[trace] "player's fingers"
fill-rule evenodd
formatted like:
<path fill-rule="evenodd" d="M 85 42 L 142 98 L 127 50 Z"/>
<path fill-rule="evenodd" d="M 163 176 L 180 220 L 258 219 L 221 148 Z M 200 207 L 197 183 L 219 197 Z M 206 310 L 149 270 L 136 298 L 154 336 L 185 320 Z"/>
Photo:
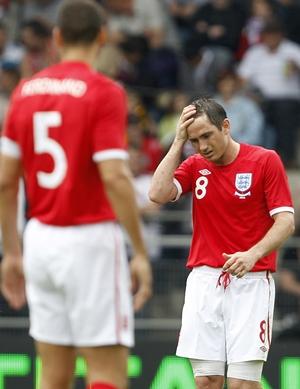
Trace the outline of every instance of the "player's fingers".
<path fill-rule="evenodd" d="M 11 307 L 16 310 L 22 308 L 26 302 L 26 299 L 24 281 L 23 283 L 22 279 L 18 285 L 4 284 L 2 286 L 2 293 L 5 298 Z"/>
<path fill-rule="evenodd" d="M 234 275 L 238 272 L 239 266 L 237 263 L 233 263 L 230 267 L 228 267 L 226 271 L 231 274 Z"/>
<path fill-rule="evenodd" d="M 141 309 L 149 299 L 151 297 L 152 293 L 151 288 L 146 286 L 142 287 L 141 287 L 134 296 L 133 300 L 134 306 L 134 310 L 137 311 Z"/>
<path fill-rule="evenodd" d="M 181 120 L 183 121 L 187 119 L 188 118 L 189 118 L 194 115 L 196 111 L 195 107 L 191 106 L 187 107 L 185 108 L 187 109 L 184 109 L 181 115 Z"/>
<path fill-rule="evenodd" d="M 137 278 L 135 273 L 131 270 L 131 293 L 134 294 L 136 292 L 138 284 Z"/>
<path fill-rule="evenodd" d="M 182 127 L 185 128 L 189 126 L 195 119 L 196 118 L 191 117 L 193 118 L 190 118 L 186 120 L 182 123 Z"/>
<path fill-rule="evenodd" d="M 235 257 L 231 257 L 230 255 L 230 258 L 224 263 L 223 268 L 224 271 L 228 271 L 232 266 L 235 262 L 236 261 Z"/>

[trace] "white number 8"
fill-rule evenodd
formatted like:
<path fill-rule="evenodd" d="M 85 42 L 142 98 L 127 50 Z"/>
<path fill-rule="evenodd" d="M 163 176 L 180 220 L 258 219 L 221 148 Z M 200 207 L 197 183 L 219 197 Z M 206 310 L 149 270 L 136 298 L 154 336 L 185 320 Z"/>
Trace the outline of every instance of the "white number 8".
<path fill-rule="evenodd" d="M 61 125 L 62 121 L 61 114 L 56 111 L 52 111 L 48 112 L 36 112 L 33 117 L 34 145 L 34 151 L 38 154 L 48 153 L 53 158 L 54 164 L 54 169 L 51 173 L 39 171 L 37 175 L 38 184 L 44 188 L 53 189 L 59 186 L 65 178 L 67 170 L 67 161 L 64 149 L 62 147 L 58 142 L 50 138 L 48 132 L 50 127 L 57 127 Z"/>
<path fill-rule="evenodd" d="M 205 197 L 206 193 L 206 188 L 208 184 L 208 180 L 207 177 L 203 176 L 200 176 L 196 181 L 195 195 L 197 199 L 201 199 Z"/>

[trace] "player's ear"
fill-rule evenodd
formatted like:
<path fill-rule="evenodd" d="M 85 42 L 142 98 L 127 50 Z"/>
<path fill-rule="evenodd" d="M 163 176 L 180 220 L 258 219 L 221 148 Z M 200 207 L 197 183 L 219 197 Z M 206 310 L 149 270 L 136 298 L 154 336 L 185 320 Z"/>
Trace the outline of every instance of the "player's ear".
<path fill-rule="evenodd" d="M 56 47 L 61 48 L 63 45 L 63 41 L 61 33 L 58 27 L 54 27 L 52 33 L 54 43 Z"/>
<path fill-rule="evenodd" d="M 107 32 L 106 28 L 103 28 L 103 26 L 100 32 L 99 31 L 98 37 L 97 39 L 100 46 L 104 46 L 107 41 Z"/>
<path fill-rule="evenodd" d="M 229 134 L 230 130 L 230 123 L 228 118 L 225 118 L 222 125 L 222 129 L 225 135 Z"/>

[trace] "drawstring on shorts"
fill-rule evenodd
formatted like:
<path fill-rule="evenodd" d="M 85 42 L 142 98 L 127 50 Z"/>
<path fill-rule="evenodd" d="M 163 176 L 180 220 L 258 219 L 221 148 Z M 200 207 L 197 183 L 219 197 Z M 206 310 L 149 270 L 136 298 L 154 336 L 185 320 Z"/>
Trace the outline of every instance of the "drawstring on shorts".
<path fill-rule="evenodd" d="M 223 286 L 225 291 L 231 281 L 230 273 L 226 272 L 227 271 L 222 271 L 222 272 L 219 277 L 217 283 L 216 287 L 224 285 Z"/>

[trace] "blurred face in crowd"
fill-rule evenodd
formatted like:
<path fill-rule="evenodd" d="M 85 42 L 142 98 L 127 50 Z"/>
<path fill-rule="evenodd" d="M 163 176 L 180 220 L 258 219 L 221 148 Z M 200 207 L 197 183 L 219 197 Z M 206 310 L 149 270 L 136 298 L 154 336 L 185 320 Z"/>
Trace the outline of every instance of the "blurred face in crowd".
<path fill-rule="evenodd" d="M 134 0 L 106 0 L 105 2 L 105 6 L 113 12 L 115 13 L 126 14 L 130 15 L 134 13 Z"/>
<path fill-rule="evenodd" d="M 218 90 L 224 99 L 229 98 L 230 98 L 234 95 L 238 88 L 238 82 L 235 76 L 230 74 L 223 77 L 223 78 L 219 80 L 218 85 Z"/>
<path fill-rule="evenodd" d="M 13 69 L 2 69 L 0 73 L 0 87 L 3 93 L 7 94 L 5 95 L 10 95 L 13 91 L 14 89 L 17 85 L 20 80 L 20 74 L 19 70 L 17 68 Z"/>
<path fill-rule="evenodd" d="M 259 17 L 266 18 L 271 17 L 273 13 L 271 5 L 269 1 L 265 0 L 253 0 L 252 5 L 252 14 Z"/>
<path fill-rule="evenodd" d="M 32 52 L 37 52 L 42 51 L 44 50 L 47 39 L 43 37 L 38 36 L 33 32 L 31 28 L 27 27 L 22 30 L 21 38 L 23 43 L 27 49 L 28 50 Z"/>
<path fill-rule="evenodd" d="M 214 125 L 210 122 L 206 115 L 202 115 L 195 118 L 194 122 L 187 128 L 188 137 L 196 153 L 198 153 L 208 160 L 214 163 L 222 165 L 224 163 L 223 159 L 228 146 L 230 137 L 229 132 L 230 127 L 228 118 L 224 119 L 223 124 L 221 130 Z"/>
<path fill-rule="evenodd" d="M 273 32 L 263 32 L 262 35 L 262 41 L 267 47 L 270 51 L 276 51 L 282 41 L 283 37 L 283 34 L 279 31 L 275 31 Z"/>
<path fill-rule="evenodd" d="M 231 4 L 231 0 L 212 0 L 212 3 L 214 7 L 218 9 L 222 9 L 226 8 Z"/>

